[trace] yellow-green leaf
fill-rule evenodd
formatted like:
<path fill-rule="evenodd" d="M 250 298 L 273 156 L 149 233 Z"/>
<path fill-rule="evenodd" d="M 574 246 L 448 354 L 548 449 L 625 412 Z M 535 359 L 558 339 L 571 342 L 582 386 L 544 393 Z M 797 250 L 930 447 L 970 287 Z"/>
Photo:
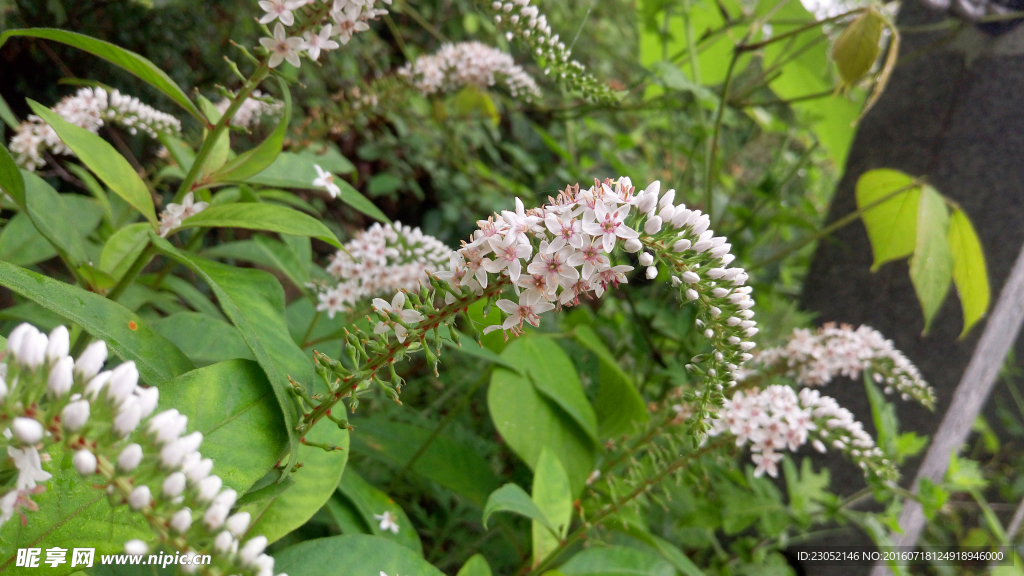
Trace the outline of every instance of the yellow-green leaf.
<path fill-rule="evenodd" d="M 954 209 L 949 220 L 948 241 L 953 263 L 953 280 L 960 299 L 963 312 L 964 325 L 960 337 L 964 337 L 978 320 L 986 313 L 990 300 L 990 290 L 985 259 L 979 239 L 967 215 L 959 209 Z"/>
<path fill-rule="evenodd" d="M 917 217 L 916 243 L 913 255 L 910 260 L 910 276 L 923 311 L 925 320 L 924 333 L 929 331 L 932 320 L 940 307 L 952 282 L 953 260 L 947 237 L 949 230 L 949 215 L 944 201 L 940 194 L 930 187 L 925 185 L 921 191 Z"/>
<path fill-rule="evenodd" d="M 889 169 L 876 169 L 864 173 L 859 179 L 856 186 L 857 209 L 863 210 L 862 217 L 874 255 L 873 271 L 886 262 L 912 255 L 916 244 L 917 214 L 921 189 L 908 174 Z"/>
<path fill-rule="evenodd" d="M 846 85 L 852 85 L 871 69 L 879 53 L 879 44 L 884 22 L 880 14 L 873 9 L 868 9 L 855 19 L 847 26 L 834 43 L 832 51 L 832 57 L 836 64 L 841 78 Z"/>

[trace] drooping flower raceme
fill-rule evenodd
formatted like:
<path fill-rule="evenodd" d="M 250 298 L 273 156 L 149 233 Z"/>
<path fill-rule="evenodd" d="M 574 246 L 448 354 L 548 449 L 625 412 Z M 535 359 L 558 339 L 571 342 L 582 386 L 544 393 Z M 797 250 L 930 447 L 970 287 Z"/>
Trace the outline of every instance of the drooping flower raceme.
<path fill-rule="evenodd" d="M 347 311 L 359 301 L 378 296 L 394 296 L 397 290 L 418 290 L 427 279 L 427 273 L 441 269 L 449 260 L 451 250 L 434 237 L 423 234 L 421 230 L 396 222 L 392 224 L 375 224 L 344 245 L 344 249 L 337 252 L 325 270 L 339 282 L 333 286 L 313 286 L 318 292 L 318 310 L 327 312 L 332 319 L 338 312 Z"/>
<path fill-rule="evenodd" d="M 47 336 L 26 323 L 11 331 L 0 365 L 0 408 L 6 427 L 0 441 L 8 456 L 0 466 L 7 485 L 0 487 L 0 525 L 19 513 L 24 523 L 34 521 L 20 509 L 38 510 L 31 497 L 44 491 L 51 474 L 46 470 L 51 448 L 58 447 L 72 456 L 72 464 L 86 484 L 105 491 L 112 506 L 127 506 L 144 517 L 154 532 L 151 541 L 132 540 L 124 544 L 125 554 L 141 555 L 158 546 L 174 550 L 180 569 L 186 573 L 273 576 L 274 559 L 263 552 L 268 540 L 262 536 L 251 537 L 239 548 L 239 539 L 245 536 L 251 520 L 248 513 L 229 514 L 238 494 L 212 473 L 213 462 L 198 451 L 204 436 L 199 432 L 187 433 L 188 417 L 172 409 L 152 415 L 158 403 L 158 389 L 139 387 L 137 367 L 130 360 L 104 372 L 108 349 L 103 341 L 92 342 L 76 360 L 69 355 L 69 332 L 61 325 Z M 209 553 L 211 562 L 201 565 L 198 560 Z"/>
<path fill-rule="evenodd" d="M 142 103 L 136 98 L 124 95 L 116 90 L 109 93 L 102 88 L 80 88 L 77 93 L 62 100 L 51 109 L 68 122 L 96 133 L 106 124 L 120 125 L 134 135 L 140 131 L 154 138 L 163 133 L 180 134 L 181 124 L 177 118 Z M 32 115 L 18 127 L 8 146 L 19 165 L 32 172 L 45 164 L 44 152 L 62 155 L 73 155 L 50 126 L 37 116 Z"/>
<path fill-rule="evenodd" d="M 375 7 L 376 0 L 260 0 L 257 5 L 264 13 L 259 19 L 262 24 L 273 25 L 273 36 L 260 39 L 260 43 L 270 56 L 269 67 L 274 68 L 286 61 L 298 67 L 301 63 L 300 56 L 305 53 L 311 60 L 318 60 L 322 52 L 336 49 L 349 42 L 353 34 L 369 29 L 368 21 L 388 13 L 383 9 Z M 388 5 L 392 0 L 384 0 Z"/>
<path fill-rule="evenodd" d="M 755 476 L 760 476 L 766 472 L 774 478 L 777 474 L 777 464 L 783 459 L 783 450 L 795 451 L 809 441 L 821 453 L 831 448 L 841 451 L 855 462 L 868 477 L 886 481 L 897 480 L 898 474 L 893 463 L 886 458 L 860 423 L 854 420 L 852 413 L 838 405 L 834 399 L 820 395 L 818 391 L 805 388 L 798 393 L 791 386 L 771 385 L 763 390 L 737 391 L 721 408 L 719 418 L 714 420 L 710 434 L 714 436 L 726 433 L 735 436 L 737 446 L 750 445 L 753 460 L 756 465 Z"/>
<path fill-rule="evenodd" d="M 582 64 L 570 58 L 571 52 L 560 39 L 558 34 L 554 34 L 546 18 L 530 0 L 495 0 L 490 4 L 495 13 L 495 21 L 500 25 L 507 26 L 509 30 L 506 34 L 507 39 L 519 38 L 529 47 L 534 57 L 544 69 L 545 74 L 552 74 L 567 83 L 569 87 L 582 93 L 584 97 L 596 101 L 611 102 L 615 101 L 615 97 L 610 89 L 587 72 Z"/>
<path fill-rule="evenodd" d="M 758 371 L 770 371 L 776 368 L 784 370 L 785 375 L 794 378 L 798 384 L 805 386 L 819 386 L 829 383 L 836 375 L 857 379 L 863 371 L 868 373 L 874 382 L 884 387 L 886 393 L 899 392 L 905 400 L 913 399 L 930 408 L 934 407 L 935 398 L 933 390 L 921 376 L 917 368 L 879 332 L 867 326 L 861 326 L 855 329 L 851 326 L 828 323 L 814 332 L 806 329 L 795 329 L 792 337 L 784 346 L 767 349 L 758 354 L 751 367 Z"/>
<path fill-rule="evenodd" d="M 497 77 L 501 79 L 514 97 L 523 96 L 527 98 L 539 96 L 540 91 L 533 78 L 514 62 L 511 56 L 497 49 L 479 42 L 474 41 L 443 45 L 434 55 L 419 57 L 415 62 L 407 64 L 398 70 L 398 74 L 408 79 L 424 96 L 444 91 L 454 91 L 469 84 L 480 88 L 495 86 Z"/>

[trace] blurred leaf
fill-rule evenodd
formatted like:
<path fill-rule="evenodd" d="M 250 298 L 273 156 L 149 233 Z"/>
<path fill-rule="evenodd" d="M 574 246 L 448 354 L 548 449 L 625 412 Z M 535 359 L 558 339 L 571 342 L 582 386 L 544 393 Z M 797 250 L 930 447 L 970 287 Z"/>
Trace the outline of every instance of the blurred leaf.
<path fill-rule="evenodd" d="M 121 228 L 108 238 L 100 257 L 99 268 L 108 273 L 115 279 L 120 279 L 131 266 L 148 245 L 148 237 L 152 227 L 146 223 L 136 223 Z"/>
<path fill-rule="evenodd" d="M 500 122 L 500 115 L 490 95 L 483 89 L 471 84 L 467 84 L 454 95 L 454 105 L 458 115 L 464 118 L 488 118 L 493 126 L 497 126 Z"/>
<path fill-rule="evenodd" d="M 972 489 L 984 489 L 988 483 L 981 470 L 978 462 L 967 458 L 961 458 L 954 454 L 951 457 L 949 468 L 947 470 L 945 479 L 947 483 L 952 491 L 968 491 Z"/>
<path fill-rule="evenodd" d="M 384 538 L 364 535 L 344 535 L 306 541 L 287 548 L 275 554 L 276 561 L 274 570 L 284 572 L 291 576 L 355 576 L 359 575 L 376 576 L 382 572 L 391 576 L 444 576 L 441 572 L 409 549 Z"/>
<path fill-rule="evenodd" d="M 314 237 L 339 248 L 342 246 L 334 234 L 318 220 L 292 209 L 264 203 L 239 203 L 223 205 L 212 206 L 182 221 L 181 228 L 204 227 L 238 228 L 269 231 L 287 234 Z"/>
<path fill-rule="evenodd" d="M 58 194 L 45 180 L 31 172 L 21 171 L 24 178 L 26 211 L 36 228 L 73 267 L 77 267 L 89 261 L 88 254 L 84 251 L 85 242 L 76 226 L 69 227 L 67 223 L 73 221 L 72 212 L 65 200 L 65 195 Z"/>
<path fill-rule="evenodd" d="M 152 198 L 148 188 L 130 164 L 114 147 L 99 136 L 86 129 L 67 122 L 56 113 L 36 102 L 29 100 L 28 102 L 33 111 L 52 127 L 61 139 L 92 172 L 111 189 L 137 210 L 155 226 L 157 222 Z"/>
<path fill-rule="evenodd" d="M 598 423 L 598 437 L 608 438 L 632 432 L 634 424 L 643 424 L 650 420 L 646 405 L 629 376 L 625 373 L 597 334 L 588 325 L 578 325 L 573 331 L 577 341 L 596 355 L 599 360 L 599 388 L 594 407 Z"/>
<path fill-rule="evenodd" d="M 39 28 L 9 30 L 0 35 L 0 47 L 12 36 L 25 36 L 57 41 L 86 51 L 124 69 L 158 89 L 178 104 L 197 120 L 204 121 L 203 116 L 182 90 L 174 82 L 170 77 L 151 62 L 138 54 L 118 47 L 110 43 L 83 35 L 63 30 Z"/>
<path fill-rule="evenodd" d="M 967 215 L 961 209 L 952 209 L 949 220 L 948 242 L 953 263 L 952 277 L 960 299 L 963 312 L 964 326 L 959 338 L 965 337 L 975 323 L 983 317 L 989 307 L 990 293 L 986 262 L 980 241 Z"/>
<path fill-rule="evenodd" d="M 105 340 L 110 350 L 124 360 L 131 360 L 136 363 L 142 380 L 150 385 L 159 385 L 181 374 L 193 369 L 193 365 L 177 347 L 155 331 L 142 319 L 123 306 L 104 297 L 4 262 L 0 262 L 0 283 L 12 291 L 80 325 L 91 335 L 98 339 Z"/>
<path fill-rule="evenodd" d="M 205 364 L 233 359 L 254 359 L 253 354 L 235 327 L 219 319 L 197 312 L 179 312 L 153 322 L 153 329 L 175 344 L 194 362 Z"/>
<path fill-rule="evenodd" d="M 2 96 L 0 96 L 0 119 L 12 130 L 17 130 L 19 123 L 16 116 L 15 116 Z"/>
<path fill-rule="evenodd" d="M 19 266 L 30 266 L 57 256 L 57 251 L 49 241 L 39 233 L 28 214 L 24 212 L 18 212 L 3 227 L 0 231 L 0 259 Z"/>
<path fill-rule="evenodd" d="M 928 443 L 928 436 L 919 436 L 914 432 L 905 432 L 897 437 L 895 442 L 896 458 L 896 463 L 899 464 L 908 457 L 916 456 Z"/>
<path fill-rule="evenodd" d="M 922 188 L 917 217 L 916 243 L 913 255 L 910 259 L 910 276 L 923 311 L 925 320 L 923 334 L 930 330 L 931 323 L 945 298 L 952 281 L 953 259 L 947 237 L 949 232 L 949 215 L 942 197 L 931 187 L 926 186 Z"/>
<path fill-rule="evenodd" d="M 840 76 L 845 84 L 852 85 L 871 69 L 874 64 L 880 50 L 879 45 L 883 28 L 883 20 L 880 14 L 873 9 L 869 8 L 848 24 L 833 44 L 831 56 L 838 68 Z"/>
<path fill-rule="evenodd" d="M 315 145 L 305 149 L 298 153 L 301 156 L 310 158 L 314 163 L 335 174 L 345 174 L 357 171 L 355 167 L 345 156 L 344 157 L 333 142 L 328 141 L 324 143 Z"/>
<path fill-rule="evenodd" d="M 547 448 L 542 448 L 534 476 L 531 494 L 531 499 L 549 522 L 533 520 L 531 524 L 534 566 L 538 564 L 558 547 L 561 540 L 565 538 L 572 518 L 573 509 L 571 488 L 564 468 L 555 456 Z M 554 535 L 550 531 L 550 527 L 556 528 Z"/>
<path fill-rule="evenodd" d="M 864 173 L 859 178 L 856 187 L 857 208 L 862 210 L 888 196 L 892 196 L 863 212 L 862 217 L 874 255 L 873 271 L 877 270 L 883 263 L 913 254 L 917 239 L 917 225 L 919 200 L 921 196 L 921 186 L 915 186 L 913 178 L 899 171 L 887 169 L 876 169 Z"/>
<path fill-rule="evenodd" d="M 6 147 L 0 144 L 0 188 L 10 196 L 18 206 L 24 209 L 26 201 L 25 198 L 25 183 L 18 167 Z"/>
<path fill-rule="evenodd" d="M 558 569 L 566 576 L 676 576 L 675 568 L 669 562 L 651 554 L 640 550 L 618 546 L 594 547 L 580 551 Z"/>
<path fill-rule="evenodd" d="M 830 482 L 830 474 L 828 469 L 824 468 L 818 473 L 814 472 L 812 459 L 807 457 L 803 458 L 799 475 L 791 458 L 787 456 L 783 462 L 783 467 L 790 507 L 797 516 L 805 523 L 810 522 L 811 516 L 822 509 L 820 503 L 830 501 L 830 495 L 827 490 Z"/>
<path fill-rule="evenodd" d="M 893 460 L 897 459 L 896 440 L 898 433 L 898 424 L 894 405 L 888 402 L 872 381 L 871 377 L 865 372 L 863 378 L 868 399 L 870 404 L 873 421 L 877 436 L 877 444 L 887 458 Z"/>
<path fill-rule="evenodd" d="M 310 281 L 308 269 L 290 247 L 281 242 L 262 235 L 258 235 L 249 240 L 222 243 L 211 247 L 201 252 L 204 256 L 212 258 L 229 258 L 242 260 L 263 266 L 283 273 L 299 289 L 305 291 L 305 284 Z"/>
<path fill-rule="evenodd" d="M 182 140 L 167 133 L 163 133 L 158 136 L 159 141 L 166 147 L 171 157 L 184 172 L 190 169 L 195 159 L 195 153 L 189 145 Z"/>
<path fill-rule="evenodd" d="M 278 82 L 283 97 L 284 105 L 283 114 L 273 132 L 255 148 L 240 154 L 217 170 L 210 178 L 211 182 L 245 180 L 261 172 L 271 165 L 281 152 L 285 136 L 292 113 L 292 103 L 291 96 L 286 83 L 279 77 Z"/>
<path fill-rule="evenodd" d="M 522 488 L 515 484 L 509 483 L 491 493 L 484 508 L 482 522 L 486 529 L 491 515 L 497 512 L 510 512 L 533 520 L 540 523 L 553 534 L 557 534 L 557 531 L 545 514 Z"/>
<path fill-rule="evenodd" d="M 488 563 L 485 557 L 479 553 L 473 555 L 460 569 L 456 576 L 492 576 L 492 572 Z"/>
<path fill-rule="evenodd" d="M 436 482 L 460 494 L 478 506 L 483 506 L 488 496 L 498 485 L 498 481 L 487 462 L 472 448 L 441 433 L 436 437 L 411 468 L 413 472 Z M 406 424 L 374 419 L 354 422 L 358 431 L 353 437 L 353 450 L 401 469 L 432 434 L 429 430 Z"/>
<path fill-rule="evenodd" d="M 337 489 L 356 509 L 370 530 L 370 534 L 392 540 L 412 550 L 422 556 L 423 552 L 422 544 L 415 528 L 403 509 L 386 494 L 368 483 L 353 470 L 349 469 L 343 475 Z M 375 517 L 385 513 L 389 513 L 399 528 L 398 534 L 380 528 L 380 519 Z"/>
<path fill-rule="evenodd" d="M 926 477 L 920 479 L 918 495 L 918 499 L 922 506 L 922 510 L 929 521 L 933 519 L 936 512 L 941 509 L 947 500 L 949 495 L 947 491 L 940 485 L 936 484 Z"/>

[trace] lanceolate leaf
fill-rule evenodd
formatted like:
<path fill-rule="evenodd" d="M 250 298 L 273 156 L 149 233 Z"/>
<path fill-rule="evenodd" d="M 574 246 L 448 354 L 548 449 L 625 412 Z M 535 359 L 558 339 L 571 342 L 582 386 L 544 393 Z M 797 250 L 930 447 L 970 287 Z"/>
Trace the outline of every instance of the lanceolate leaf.
<path fill-rule="evenodd" d="M 494 491 L 488 499 L 483 511 L 483 524 L 486 529 L 491 515 L 497 512 L 509 512 L 529 518 L 540 523 L 552 534 L 558 534 L 557 530 L 541 509 L 537 506 L 526 492 L 516 484 L 509 483 Z"/>
<path fill-rule="evenodd" d="M 4 99 L 0 95 L 0 119 L 13 130 L 17 129 L 19 124 L 17 119 Z"/>
<path fill-rule="evenodd" d="M 147 59 L 135 53 L 118 47 L 113 44 L 87 36 L 63 30 L 42 28 L 8 30 L 0 35 L 0 47 L 12 36 L 25 36 L 57 41 L 83 50 L 108 61 L 124 69 L 150 84 L 172 99 L 194 117 L 202 122 L 204 118 L 196 107 L 170 77 Z"/>
<path fill-rule="evenodd" d="M 542 449 L 532 484 L 531 499 L 556 530 L 553 535 L 543 523 L 536 520 L 532 522 L 532 537 L 534 564 L 536 565 L 556 549 L 561 539 L 565 538 L 572 516 L 572 492 L 565 470 L 554 454 L 546 449 Z"/>
<path fill-rule="evenodd" d="M 24 208 L 25 204 L 25 185 L 19 169 L 6 147 L 0 144 L 0 189 L 10 195 L 18 206 Z"/>
<path fill-rule="evenodd" d="M 345 535 L 306 541 L 283 550 L 275 554 L 275 571 L 285 572 L 291 576 L 376 576 L 380 573 L 396 576 L 444 576 L 441 572 L 411 550 L 384 538 L 364 535 Z"/>
<path fill-rule="evenodd" d="M 953 262 L 953 278 L 963 309 L 964 326 L 960 336 L 962 339 L 974 325 L 987 311 L 990 298 L 990 290 L 985 259 L 979 239 L 967 215 L 959 209 L 954 209 L 950 215 L 948 241 Z"/>
<path fill-rule="evenodd" d="M 868 234 L 874 256 L 873 271 L 886 262 L 911 255 L 914 251 L 917 240 L 918 205 L 921 194 L 921 187 L 915 186 L 913 178 L 899 171 L 887 169 L 877 169 L 864 173 L 859 179 L 856 186 L 856 197 L 858 209 L 865 210 L 861 216 Z"/>
<path fill-rule="evenodd" d="M 145 223 L 137 223 L 123 227 L 108 238 L 100 257 L 99 268 L 116 279 L 121 277 L 148 245 L 148 237 L 151 226 Z"/>
<path fill-rule="evenodd" d="M 53 128 L 61 139 L 98 178 L 104 182 L 107 186 L 140 212 L 148 220 L 155 225 L 156 219 L 152 197 L 146 185 L 125 158 L 111 145 L 98 135 L 65 121 L 58 114 L 30 99 L 29 104 L 36 113 Z"/>
<path fill-rule="evenodd" d="M 566 576 L 675 576 L 676 572 L 674 567 L 666 560 L 640 550 L 618 546 L 596 547 L 586 549 L 578 553 L 558 569 Z"/>
<path fill-rule="evenodd" d="M 948 240 L 949 224 L 949 215 L 942 197 L 931 187 L 926 186 L 922 188 L 917 218 L 916 244 L 913 255 L 910 260 L 910 276 L 923 311 L 925 320 L 924 333 L 929 331 L 931 322 L 946 296 L 952 279 L 953 267 L 953 260 Z"/>
<path fill-rule="evenodd" d="M 84 241 L 76 228 L 66 225 L 71 219 L 63 198 L 43 179 L 30 172 L 22 171 L 26 190 L 24 196 L 26 211 L 36 228 L 54 247 L 61 256 L 66 259 L 71 266 L 78 267 L 89 260 L 84 248 Z"/>
<path fill-rule="evenodd" d="M 246 203 L 241 203 L 211 206 L 205 210 L 182 221 L 181 228 L 198 227 L 218 227 L 263 230 L 300 236 L 314 237 L 340 248 L 341 245 L 337 238 L 322 222 L 303 213 L 286 207 L 262 203 Z"/>
<path fill-rule="evenodd" d="M 628 375 L 623 371 L 618 362 L 590 326 L 580 325 L 574 329 L 576 340 L 595 354 L 599 360 L 599 384 L 598 393 L 594 403 L 594 408 L 598 422 L 598 434 L 602 439 L 631 432 L 634 424 L 648 422 L 649 416 L 645 403 Z"/>
<path fill-rule="evenodd" d="M 193 365 L 183 353 L 168 340 L 158 334 L 142 319 L 122 305 L 101 296 L 4 262 L 0 262 L 0 285 L 56 313 L 70 321 L 79 324 L 92 336 L 106 341 L 110 350 L 122 359 L 135 361 L 142 380 L 150 385 L 159 385 L 193 369 Z"/>
<path fill-rule="evenodd" d="M 370 531 L 370 534 L 392 540 L 422 555 L 422 544 L 414 526 L 402 508 L 384 492 L 374 487 L 352 470 L 346 470 L 338 486 L 338 492 L 353 505 Z M 399 528 L 396 534 L 388 529 L 381 529 L 379 517 L 386 512 L 390 514 Z"/>
<path fill-rule="evenodd" d="M 291 118 L 292 110 L 292 102 L 289 90 L 283 80 L 278 79 L 284 99 L 284 112 L 277 126 L 267 139 L 255 148 L 240 154 L 220 168 L 211 178 L 212 182 L 227 181 L 242 181 L 258 174 L 271 165 L 281 152 L 285 135 Z"/>

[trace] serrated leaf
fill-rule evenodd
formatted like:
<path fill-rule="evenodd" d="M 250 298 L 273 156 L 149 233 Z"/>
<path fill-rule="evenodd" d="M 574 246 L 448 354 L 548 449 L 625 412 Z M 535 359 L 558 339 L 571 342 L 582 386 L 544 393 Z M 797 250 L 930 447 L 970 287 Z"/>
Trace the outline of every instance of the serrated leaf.
<path fill-rule="evenodd" d="M 910 276 L 924 315 L 924 333 L 928 333 L 932 321 L 946 296 L 952 281 L 953 261 L 948 241 L 949 223 L 949 215 L 943 199 L 935 190 L 928 186 L 923 186 L 918 207 L 915 251 L 910 260 Z"/>
<path fill-rule="evenodd" d="M 20 36 L 40 38 L 60 42 L 88 52 L 124 69 L 153 86 L 169 97 L 183 108 L 191 115 L 200 121 L 204 121 L 200 112 L 170 77 L 147 59 L 138 54 L 119 47 L 113 44 L 84 35 L 64 30 L 44 28 L 30 28 L 9 30 L 0 35 L 0 47 L 11 37 Z"/>
<path fill-rule="evenodd" d="M 987 312 L 990 301 L 990 289 L 985 258 L 980 241 L 967 215 L 961 209 L 954 209 L 950 215 L 948 237 L 948 242 L 953 263 L 953 280 L 960 299 L 963 312 L 964 325 L 959 338 L 965 337 L 970 330 Z"/>
<path fill-rule="evenodd" d="M 887 169 L 879 169 L 866 172 L 859 178 L 856 187 L 857 208 L 864 211 L 861 217 L 864 223 L 873 252 L 874 260 L 872 271 L 877 270 L 883 263 L 911 255 L 914 251 L 917 239 L 916 235 L 918 208 L 921 188 L 915 185 L 913 178 L 899 171 Z"/>
<path fill-rule="evenodd" d="M 152 198 L 147 187 L 131 165 L 114 147 L 99 136 L 85 129 L 67 122 L 56 113 L 36 102 L 29 100 L 28 102 L 33 111 L 52 127 L 61 139 L 92 172 L 111 189 L 137 210 L 148 220 L 155 225 L 156 217 Z"/>
<path fill-rule="evenodd" d="M 524 490 L 516 484 L 509 483 L 496 490 L 488 497 L 483 513 L 482 521 L 485 529 L 492 514 L 499 512 L 510 512 L 534 520 L 544 526 L 552 534 L 556 536 L 558 532 L 544 513 Z"/>

